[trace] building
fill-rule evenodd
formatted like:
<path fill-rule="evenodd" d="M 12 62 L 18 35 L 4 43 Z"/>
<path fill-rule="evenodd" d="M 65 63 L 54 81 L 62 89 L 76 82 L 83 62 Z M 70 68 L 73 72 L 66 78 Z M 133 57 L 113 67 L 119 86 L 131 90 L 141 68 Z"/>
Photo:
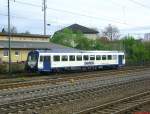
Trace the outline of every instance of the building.
<path fill-rule="evenodd" d="M 40 35 L 26 34 L 20 34 L 16 33 L 18 34 L 11 34 L 11 41 L 19 41 L 20 42 L 24 41 L 31 42 L 49 42 L 49 37 L 51 36 L 44 35 Z M 0 33 L 0 41 L 8 41 L 8 37 L 7 33 Z"/>
<path fill-rule="evenodd" d="M 41 50 L 41 49 L 44 50 L 51 50 L 66 49 L 70 49 L 70 48 L 52 43 L 49 42 L 49 37 L 51 36 L 39 35 L 32 35 L 16 34 L 12 34 L 11 37 L 11 61 L 14 62 L 23 62 L 27 60 L 27 56 L 29 51 L 38 49 Z M 2 33 L 0 33 L 0 61 L 3 62 L 8 62 L 9 60 L 9 55 L 8 38 L 8 34 Z"/>
<path fill-rule="evenodd" d="M 145 33 L 144 36 L 144 41 L 150 41 L 150 33 Z"/>
<path fill-rule="evenodd" d="M 73 24 L 69 26 L 62 29 L 56 32 L 60 32 L 67 28 L 68 29 L 72 30 L 74 32 L 80 31 L 81 32 L 85 35 L 84 36 L 90 39 L 94 39 L 94 40 L 98 38 L 99 31 L 98 33 L 98 31 L 84 26 L 77 24 Z"/>

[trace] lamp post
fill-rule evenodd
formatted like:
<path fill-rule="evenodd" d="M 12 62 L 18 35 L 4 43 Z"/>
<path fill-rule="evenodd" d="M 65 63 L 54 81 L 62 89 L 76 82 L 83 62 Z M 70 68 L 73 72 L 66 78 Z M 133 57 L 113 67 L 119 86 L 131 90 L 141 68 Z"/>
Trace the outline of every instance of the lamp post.
<path fill-rule="evenodd" d="M 9 74 L 11 74 L 11 39 L 10 26 L 10 0 L 8 0 L 8 40 L 9 54 Z"/>

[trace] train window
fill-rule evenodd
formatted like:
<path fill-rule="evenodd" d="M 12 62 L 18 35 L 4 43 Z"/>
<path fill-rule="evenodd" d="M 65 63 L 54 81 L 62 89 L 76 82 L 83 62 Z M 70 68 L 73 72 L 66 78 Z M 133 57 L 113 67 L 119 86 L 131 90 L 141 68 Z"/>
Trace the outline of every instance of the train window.
<path fill-rule="evenodd" d="M 108 60 L 112 60 L 112 55 L 108 55 Z"/>
<path fill-rule="evenodd" d="M 75 56 L 74 55 L 70 55 L 69 57 L 69 61 L 75 61 Z"/>
<path fill-rule="evenodd" d="M 114 60 L 118 59 L 117 58 L 117 55 L 113 55 L 112 58 Z"/>
<path fill-rule="evenodd" d="M 90 60 L 95 60 L 95 55 L 90 55 Z"/>
<path fill-rule="evenodd" d="M 82 55 L 77 55 L 76 58 L 77 61 L 82 61 Z"/>
<path fill-rule="evenodd" d="M 54 57 L 53 55 L 53 61 L 60 61 L 60 56 L 59 55 L 55 55 Z"/>
<path fill-rule="evenodd" d="M 96 60 L 101 60 L 101 56 L 100 55 L 96 55 Z"/>
<path fill-rule="evenodd" d="M 40 56 L 40 62 L 43 62 L 44 60 L 44 56 Z"/>
<path fill-rule="evenodd" d="M 52 57 L 48 56 L 44 56 L 44 61 L 50 61 L 51 59 L 50 58 Z"/>
<path fill-rule="evenodd" d="M 68 61 L 68 56 L 64 55 L 63 57 L 62 55 L 62 61 Z"/>
<path fill-rule="evenodd" d="M 102 60 L 106 60 L 106 55 L 102 55 Z"/>
<path fill-rule="evenodd" d="M 89 56 L 88 55 L 84 55 L 83 58 L 85 60 L 89 60 Z"/>

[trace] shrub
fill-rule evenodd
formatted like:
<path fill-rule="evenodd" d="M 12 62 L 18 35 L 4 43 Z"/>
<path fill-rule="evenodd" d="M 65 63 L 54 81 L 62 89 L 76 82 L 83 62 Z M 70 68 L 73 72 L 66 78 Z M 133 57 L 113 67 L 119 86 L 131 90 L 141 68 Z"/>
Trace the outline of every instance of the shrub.
<path fill-rule="evenodd" d="M 12 63 L 11 65 L 11 69 L 12 73 L 24 72 L 25 64 L 23 63 Z M 9 68 L 9 64 L 7 63 L 1 63 L 0 66 L 0 73 L 7 73 L 9 69 L 7 68 Z"/>

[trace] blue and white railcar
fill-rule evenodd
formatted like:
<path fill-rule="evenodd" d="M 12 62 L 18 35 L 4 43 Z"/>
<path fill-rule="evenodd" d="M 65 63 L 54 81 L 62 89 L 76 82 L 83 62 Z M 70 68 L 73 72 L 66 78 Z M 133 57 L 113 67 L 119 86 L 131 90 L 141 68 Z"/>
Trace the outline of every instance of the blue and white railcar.
<path fill-rule="evenodd" d="M 26 66 L 27 70 L 36 71 L 42 71 L 51 72 L 55 70 L 65 69 L 70 68 L 68 69 L 77 68 L 87 68 L 92 67 L 97 68 L 110 67 L 115 68 L 120 67 L 125 65 L 125 56 L 124 52 L 116 51 L 68 51 L 70 52 L 62 51 L 54 51 L 56 52 L 45 50 L 37 50 L 29 52 Z"/>

